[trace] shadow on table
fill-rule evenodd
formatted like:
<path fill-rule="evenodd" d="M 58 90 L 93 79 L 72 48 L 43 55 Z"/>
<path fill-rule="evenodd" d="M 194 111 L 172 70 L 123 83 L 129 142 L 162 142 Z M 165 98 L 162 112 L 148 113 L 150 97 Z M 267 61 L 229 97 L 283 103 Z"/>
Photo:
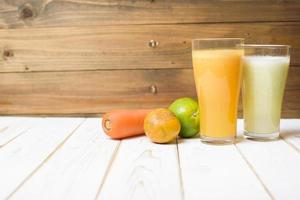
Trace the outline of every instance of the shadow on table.
<path fill-rule="evenodd" d="M 295 137 L 300 139 L 300 130 L 282 130 L 280 133 L 281 137 L 287 138 L 290 137 Z"/>
<path fill-rule="evenodd" d="M 235 145 L 236 144 L 243 142 L 250 142 L 248 141 L 255 142 L 263 142 L 261 143 L 268 142 L 272 142 L 277 141 L 281 139 L 280 137 L 278 138 L 271 139 L 257 138 L 249 138 L 245 136 L 241 135 L 237 136 L 237 137 L 235 141 Z"/>

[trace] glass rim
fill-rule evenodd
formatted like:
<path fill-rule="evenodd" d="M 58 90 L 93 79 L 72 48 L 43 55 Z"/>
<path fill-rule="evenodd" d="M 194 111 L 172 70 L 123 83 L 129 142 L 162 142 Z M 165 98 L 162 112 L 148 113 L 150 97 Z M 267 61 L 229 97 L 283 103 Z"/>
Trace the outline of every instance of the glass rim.
<path fill-rule="evenodd" d="M 242 46 L 245 48 L 258 48 L 273 49 L 290 49 L 291 47 L 290 45 L 286 45 L 272 44 L 243 44 Z"/>
<path fill-rule="evenodd" d="M 197 39 L 192 39 L 192 42 L 199 41 L 220 41 L 224 40 L 224 41 L 228 40 L 226 41 L 231 40 L 238 40 L 243 41 L 246 39 L 244 38 L 195 38 Z"/>

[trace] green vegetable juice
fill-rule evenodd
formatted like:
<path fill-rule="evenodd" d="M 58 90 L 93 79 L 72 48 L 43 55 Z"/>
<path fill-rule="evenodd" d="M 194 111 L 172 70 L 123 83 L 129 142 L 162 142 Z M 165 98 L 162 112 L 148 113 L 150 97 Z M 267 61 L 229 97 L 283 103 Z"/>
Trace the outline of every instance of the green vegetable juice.
<path fill-rule="evenodd" d="M 261 134 L 279 133 L 279 128 L 281 113 L 281 109 L 284 92 L 288 71 L 290 59 L 289 56 L 245 56 L 243 59 L 244 66 L 243 99 L 244 127 L 246 133 Z"/>

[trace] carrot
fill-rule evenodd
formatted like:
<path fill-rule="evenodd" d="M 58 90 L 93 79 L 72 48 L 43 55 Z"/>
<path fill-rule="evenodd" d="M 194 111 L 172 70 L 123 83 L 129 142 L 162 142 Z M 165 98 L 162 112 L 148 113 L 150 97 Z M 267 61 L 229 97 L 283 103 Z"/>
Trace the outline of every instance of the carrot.
<path fill-rule="evenodd" d="M 109 136 L 114 139 L 120 139 L 128 137 L 140 135 L 144 134 L 144 130 L 143 126 L 144 120 L 146 116 L 151 110 L 149 109 L 138 109 L 136 110 L 117 110 L 106 113 L 103 117 L 102 124 L 103 129 L 105 133 Z"/>

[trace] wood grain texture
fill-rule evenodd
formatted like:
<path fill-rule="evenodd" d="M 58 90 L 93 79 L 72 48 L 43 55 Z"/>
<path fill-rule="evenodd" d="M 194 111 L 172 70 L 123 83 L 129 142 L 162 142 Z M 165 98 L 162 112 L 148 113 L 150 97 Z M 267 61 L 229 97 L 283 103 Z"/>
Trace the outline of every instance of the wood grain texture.
<path fill-rule="evenodd" d="M 102 71 L 66 72 L 47 72 L 25 73 L 4 73 L 0 74 L 0 86 L 1 114 L 10 113 L 38 113 L 53 113 L 99 113 L 114 108 L 126 108 L 166 106 L 171 101 L 177 97 L 188 95 L 194 95 L 194 88 L 191 69 L 177 69 L 173 70 L 124 70 Z M 152 88 L 156 88 L 156 92 L 152 94 Z"/>
<path fill-rule="evenodd" d="M 168 105 L 175 98 L 183 96 L 195 96 L 193 83 L 191 79 L 191 39 L 206 37 L 245 37 L 247 43 L 265 43 L 288 44 L 292 46 L 291 65 L 295 67 L 300 66 L 300 1 L 254 0 L 187 0 L 142 0 L 138 1 L 126 0 L 17 0 L 0 0 L 0 114 L 38 114 L 45 115 L 50 114 L 61 115 L 94 114 L 106 111 L 113 108 L 159 107 Z M 299 71 L 295 70 L 291 71 L 289 79 L 283 112 L 283 116 L 290 117 L 300 117 Z M 158 44 L 154 49 L 148 45 L 152 39 Z M 170 68 L 170 72 L 160 70 Z"/>
<path fill-rule="evenodd" d="M 33 118 L 24 118 L 21 120 L 15 120 L 17 121 L 13 123 L 8 126 L 5 130 L 1 131 L 0 132 L 0 149 L 4 147 L 6 145 L 11 142 L 15 139 L 21 135 L 25 133 L 30 129 L 34 127 L 35 125 L 40 123 L 43 119 L 44 118 L 37 118 L 39 119 Z"/>
<path fill-rule="evenodd" d="M 243 199 L 248 200 L 257 199 L 270 199 L 267 192 L 265 190 L 239 154 L 234 145 L 222 145 L 224 146 L 209 145 L 201 143 L 199 138 L 195 138 L 191 139 L 185 139 L 179 140 L 178 146 L 182 175 L 184 189 L 185 199 L 189 200 L 210 199 L 225 199 L 238 200 Z"/>
<path fill-rule="evenodd" d="M 80 124 L 84 119 L 62 119 L 54 118 L 42 121 L 35 127 L 33 129 L 29 129 L 27 132 L 16 139 L 11 143 L 5 146 L 0 152 L 0 177 L 1 175 L 0 184 L 1 188 L 0 193 L 0 199 L 6 199 L 36 170 L 45 162 L 72 133 Z"/>
<path fill-rule="evenodd" d="M 300 173 L 299 169 L 300 163 L 300 154 L 286 143 L 282 140 L 275 141 L 269 142 L 257 142 L 249 140 L 245 140 L 236 144 L 237 147 L 247 160 L 250 166 L 251 166 L 265 186 L 272 195 L 274 199 L 288 199 L 295 200 L 300 198 L 299 188 L 297 187 L 300 183 Z"/>
<path fill-rule="evenodd" d="M 244 140 L 240 137 L 243 129 L 243 120 L 238 120 L 238 135 L 240 139 L 236 145 L 213 146 L 200 143 L 199 138 L 179 139 L 177 148 L 176 143 L 160 145 L 152 143 L 144 136 L 127 139 L 120 142 L 108 139 L 100 127 L 100 119 L 87 119 L 82 123 L 84 119 L 48 118 L 29 118 L 28 125 L 34 127 L 0 150 L 0 184 L 1 188 L 0 193 L 1 199 L 52 199 L 97 199 L 104 200 L 127 199 L 185 199 L 190 200 L 197 199 L 289 199 L 299 199 L 300 170 L 299 143 L 300 120 L 281 120 L 281 135 L 283 139 L 269 142 L 257 142 L 249 140 Z M 0 127 L 5 124 L 12 128 L 21 129 L 17 122 L 25 122 L 27 118 L 8 118 L 0 117 Z M 97 198 L 95 198 L 96 189 L 102 180 L 105 180 L 103 185 L 99 187 Z M 178 183 L 181 177 L 182 182 Z"/>
<path fill-rule="evenodd" d="M 70 72 L 46 72 L 24 73 L 0 73 L 0 114 L 69 114 L 100 113 L 105 112 L 111 109 L 124 108 L 143 108 L 164 107 L 169 105 L 174 99 L 185 96 L 196 97 L 192 69 L 161 69 L 159 70 L 113 70 Z M 300 67 L 295 67 L 290 69 L 283 108 L 283 117 L 300 117 L 300 106 L 299 102 L 300 94 Z"/>
<path fill-rule="evenodd" d="M 246 1 L 242 0 L 233 0 L 229 1 L 221 0 L 214 1 L 206 0 L 188 0 L 190 1 L 176 0 L 172 1 L 166 0 L 141 0 L 137 1 L 127 0 L 117 0 L 113 1 L 107 0 L 41 0 L 37 1 L 33 0 L 0 0 L 0 27 L 7 27 L 12 28 L 34 26 L 42 27 L 63 26 L 74 26 L 124 24 L 154 24 L 177 23 L 226 22 L 281 21 L 300 21 L 300 2 L 291 0 L 282 1 L 270 0 L 259 1 L 259 0 Z"/>
<path fill-rule="evenodd" d="M 74 200 L 91 199 L 95 199 L 99 187 L 105 176 L 110 165 L 111 161 L 120 141 L 108 139 L 104 139 L 100 121 L 100 119 L 86 119 L 86 121 L 80 126 L 55 155 L 46 162 L 45 166 L 41 168 L 13 195 L 11 199 L 33 199 L 70 199 Z"/>
<path fill-rule="evenodd" d="M 133 200 L 148 199 L 150 200 L 163 199 L 182 200 L 182 193 L 180 181 L 180 172 L 178 160 L 176 143 L 170 144 L 154 144 L 145 136 L 123 140 L 122 141 L 113 163 L 107 175 L 107 177 L 101 189 L 97 199 L 100 200 L 117 200 L 121 199 L 126 200 Z"/>
<path fill-rule="evenodd" d="M 166 25 L 143 25 L 121 26 L 87 27 L 57 28 L 31 28 L 19 30 L 20 29 L 8 29 L 0 30 L 0 72 L 59 71 L 64 71 L 110 69 L 134 69 L 175 68 L 191 68 L 191 39 L 195 38 L 210 37 L 241 37 L 245 38 L 247 43 L 258 43 L 288 44 L 292 46 L 291 61 L 291 65 L 300 65 L 300 22 L 292 22 L 290 23 L 243 23 L 221 24 Z M 154 40 L 159 43 L 157 47 L 151 48 L 148 44 L 150 40 Z"/>

